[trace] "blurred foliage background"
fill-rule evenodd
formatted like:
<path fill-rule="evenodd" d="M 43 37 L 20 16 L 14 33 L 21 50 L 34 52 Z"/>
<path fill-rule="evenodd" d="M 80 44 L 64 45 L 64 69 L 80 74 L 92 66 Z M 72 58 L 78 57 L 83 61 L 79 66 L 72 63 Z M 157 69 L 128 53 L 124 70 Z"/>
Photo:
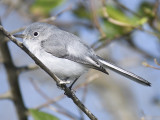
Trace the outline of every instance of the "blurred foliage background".
<path fill-rule="evenodd" d="M 12 33 L 22 32 L 25 26 L 38 21 L 53 24 L 65 30 L 76 34 L 92 47 L 100 56 L 111 61 L 116 64 L 143 77 L 152 83 L 152 87 L 145 87 L 133 82 L 110 71 L 109 70 L 110 75 L 107 76 L 94 70 L 91 70 L 83 76 L 80 79 L 75 86 L 76 94 L 93 114 L 100 120 L 160 120 L 160 92 L 159 87 L 160 83 L 159 79 L 160 61 L 159 63 L 160 53 L 160 0 L 140 0 L 136 1 L 120 0 L 0 0 L 0 10 L 1 24 Z M 58 89 L 53 81 L 46 73 L 35 66 L 33 61 L 23 52 L 12 43 L 7 40 L 7 48 L 11 56 L 10 60 L 15 65 L 14 69 L 17 75 L 16 84 L 20 91 L 20 96 L 10 91 L 10 89 L 16 87 L 8 81 L 8 72 L 6 72 L 5 60 L 3 57 L 6 53 L 1 51 L 0 56 L 0 100 L 0 119 L 9 120 L 18 120 L 22 116 L 26 119 L 33 120 L 88 120 L 88 118 L 67 98 L 63 95 L 62 91 Z M 18 100 L 21 95 L 22 99 L 21 104 L 26 110 L 23 115 L 19 115 L 18 108 L 11 96 L 16 96 Z"/>

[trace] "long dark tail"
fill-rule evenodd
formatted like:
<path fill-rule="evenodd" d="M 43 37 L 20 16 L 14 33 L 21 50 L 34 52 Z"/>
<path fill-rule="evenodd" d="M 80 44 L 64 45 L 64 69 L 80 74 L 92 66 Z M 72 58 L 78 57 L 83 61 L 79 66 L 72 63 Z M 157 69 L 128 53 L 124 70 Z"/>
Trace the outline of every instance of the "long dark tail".
<path fill-rule="evenodd" d="M 116 66 L 116 65 L 113 64 L 108 62 L 102 58 L 98 56 L 99 60 L 100 63 L 107 68 L 108 68 L 113 71 L 118 73 L 134 81 L 146 86 L 151 86 L 151 83 L 144 79 L 138 76 L 133 73 L 127 71 L 121 68 Z"/>

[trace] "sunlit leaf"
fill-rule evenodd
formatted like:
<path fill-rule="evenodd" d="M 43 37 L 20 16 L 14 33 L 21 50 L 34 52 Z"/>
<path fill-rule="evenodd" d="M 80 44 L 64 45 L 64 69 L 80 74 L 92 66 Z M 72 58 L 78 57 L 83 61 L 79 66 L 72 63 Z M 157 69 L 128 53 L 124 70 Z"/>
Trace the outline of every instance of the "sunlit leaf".
<path fill-rule="evenodd" d="M 49 16 L 50 13 L 52 9 L 53 9 L 61 4 L 64 0 L 35 0 L 35 2 L 31 7 L 31 12 L 37 16 Z"/>
<path fill-rule="evenodd" d="M 108 14 L 110 18 L 111 18 L 120 22 L 124 23 L 128 25 L 128 28 L 130 26 L 131 27 L 135 27 L 139 25 L 141 25 L 147 22 L 147 18 L 146 17 L 140 18 L 136 16 L 132 15 L 133 16 L 127 16 L 124 12 L 119 9 L 112 6 L 109 6 L 109 4 L 106 8 Z"/>
<path fill-rule="evenodd" d="M 29 110 L 31 114 L 34 119 L 35 120 L 60 120 L 58 118 L 50 114 L 44 112 L 38 111 L 40 110 L 31 109 Z"/>
<path fill-rule="evenodd" d="M 104 21 L 104 22 L 103 26 L 102 26 L 107 37 L 107 38 L 112 39 L 119 36 L 132 30 L 132 28 L 125 28 L 121 26 L 116 25 L 107 21 Z"/>

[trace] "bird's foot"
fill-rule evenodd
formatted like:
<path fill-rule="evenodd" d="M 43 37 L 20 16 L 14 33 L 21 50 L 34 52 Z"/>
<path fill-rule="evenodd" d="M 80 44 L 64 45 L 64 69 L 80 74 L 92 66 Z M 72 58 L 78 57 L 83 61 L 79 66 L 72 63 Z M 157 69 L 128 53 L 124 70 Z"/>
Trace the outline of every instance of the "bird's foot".
<path fill-rule="evenodd" d="M 60 85 L 63 84 L 70 84 L 72 82 L 68 81 L 62 81 L 62 79 L 59 83 Z"/>
<path fill-rule="evenodd" d="M 63 86 L 67 84 L 70 84 L 70 81 L 64 81 L 60 80 L 59 84 L 58 82 L 57 85 L 58 87 L 62 89 L 63 89 Z"/>

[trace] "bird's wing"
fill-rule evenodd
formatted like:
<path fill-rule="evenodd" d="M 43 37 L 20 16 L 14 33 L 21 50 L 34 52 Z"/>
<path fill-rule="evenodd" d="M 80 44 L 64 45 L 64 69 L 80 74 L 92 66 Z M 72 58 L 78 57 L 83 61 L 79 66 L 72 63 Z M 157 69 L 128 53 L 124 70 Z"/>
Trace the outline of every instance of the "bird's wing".
<path fill-rule="evenodd" d="M 68 55 L 68 51 L 66 51 L 66 46 L 62 43 L 58 41 L 53 40 L 57 38 L 53 37 L 50 37 L 53 39 L 48 39 L 41 41 L 41 47 L 47 52 L 53 55 L 54 56 L 61 58 L 66 57 L 64 56 Z"/>
<path fill-rule="evenodd" d="M 76 36 L 70 33 L 63 31 L 62 31 L 55 34 L 52 35 L 54 36 L 50 36 L 51 39 L 48 39 L 41 41 L 41 45 L 44 50 L 49 53 L 56 57 L 66 59 L 82 64 L 90 67 L 101 71 L 107 74 L 109 73 L 99 64 L 97 57 L 94 53 L 92 49 L 90 48 L 84 43 Z"/>

